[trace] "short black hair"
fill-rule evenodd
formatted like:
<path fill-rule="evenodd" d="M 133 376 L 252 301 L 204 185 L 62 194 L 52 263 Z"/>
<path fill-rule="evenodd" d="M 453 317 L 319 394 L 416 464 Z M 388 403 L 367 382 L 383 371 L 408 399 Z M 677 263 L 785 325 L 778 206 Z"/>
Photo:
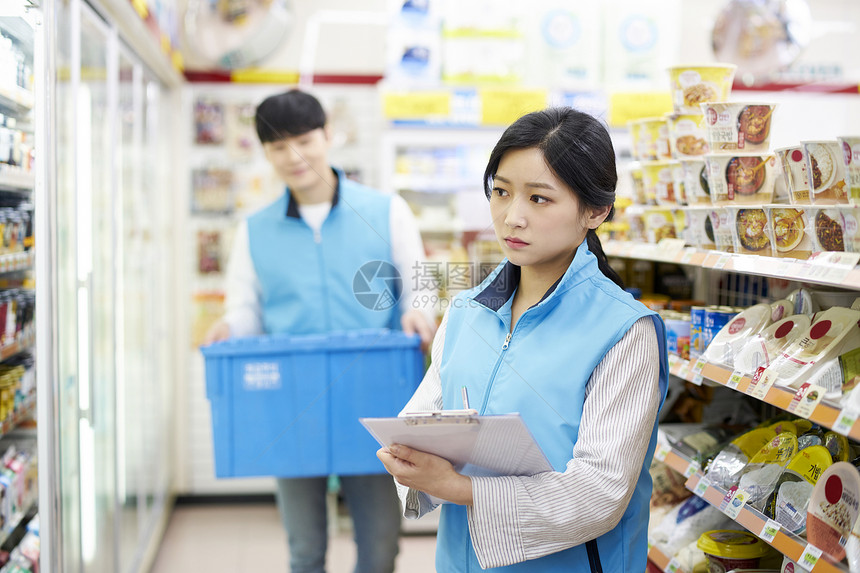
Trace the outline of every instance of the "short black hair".
<path fill-rule="evenodd" d="M 261 143 L 265 143 L 282 140 L 287 137 L 300 135 L 325 126 L 327 120 L 325 112 L 320 103 L 314 96 L 297 89 L 293 89 L 284 93 L 274 95 L 267 98 L 257 107 L 255 117 L 256 130 Z"/>

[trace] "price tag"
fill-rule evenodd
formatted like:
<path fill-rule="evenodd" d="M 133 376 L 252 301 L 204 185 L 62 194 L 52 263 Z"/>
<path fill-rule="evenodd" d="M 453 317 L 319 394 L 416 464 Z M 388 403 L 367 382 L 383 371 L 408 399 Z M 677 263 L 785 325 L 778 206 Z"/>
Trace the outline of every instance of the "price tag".
<path fill-rule="evenodd" d="M 816 565 L 822 554 L 822 550 L 810 544 L 807 544 L 803 552 L 797 562 L 799 565 L 808 571 L 811 571 L 815 565 Z"/>
<path fill-rule="evenodd" d="M 731 389 L 738 389 L 739 384 L 743 377 L 743 373 L 739 371 L 734 371 L 731 375 L 729 379 L 726 384 L 727 387 Z"/>
<path fill-rule="evenodd" d="M 695 248 L 686 248 L 684 251 L 680 261 L 681 264 L 690 264 L 694 256 L 697 252 Z"/>
<path fill-rule="evenodd" d="M 697 484 L 694 490 L 694 494 L 699 497 L 703 497 L 707 490 L 710 485 L 709 481 L 704 477 L 702 477 Z"/>
<path fill-rule="evenodd" d="M 679 561 L 674 557 L 668 564 L 665 570 L 668 573 L 673 573 L 684 572 L 680 565 Z"/>
<path fill-rule="evenodd" d="M 848 436 L 853 426 L 860 415 L 855 411 L 849 408 L 846 408 L 840 411 L 833 426 L 833 430 L 843 435 Z"/>
<path fill-rule="evenodd" d="M 663 444 L 658 444 L 655 450 L 654 457 L 657 460 L 661 462 L 665 461 L 666 457 L 667 457 L 668 451 Z"/>
<path fill-rule="evenodd" d="M 777 522 L 769 518 L 764 525 L 761 531 L 758 535 L 761 539 L 769 543 L 772 543 L 777 533 L 780 531 L 781 525 Z"/>
<path fill-rule="evenodd" d="M 668 354 L 668 362 L 670 370 L 670 371 L 675 369 L 680 359 L 677 355 L 673 354 Z"/>
<path fill-rule="evenodd" d="M 685 361 L 681 363 L 681 365 L 678 371 L 678 376 L 683 379 L 687 380 L 689 376 L 689 363 Z"/>
<path fill-rule="evenodd" d="M 826 389 L 819 386 L 808 383 L 801 384 L 788 406 L 788 411 L 804 418 L 808 418 L 823 398 Z"/>
<path fill-rule="evenodd" d="M 717 269 L 721 269 L 725 267 L 728 262 L 731 258 L 731 254 L 722 254 L 718 260 L 714 264 L 712 268 Z"/>
<path fill-rule="evenodd" d="M 732 497 L 724 510 L 723 510 L 726 515 L 732 519 L 736 519 L 741 510 L 750 496 L 746 491 L 738 489 Z"/>
<path fill-rule="evenodd" d="M 701 385 L 703 377 L 702 375 L 702 371 L 706 363 L 706 361 L 701 358 L 698 358 L 692 367 L 692 371 L 693 377 L 691 380 L 695 385 Z"/>
<path fill-rule="evenodd" d="M 695 474 L 699 471 L 699 466 L 695 462 L 691 462 L 687 467 L 684 472 L 684 477 L 689 478 Z"/>
<path fill-rule="evenodd" d="M 725 511 L 739 487 L 735 485 L 730 488 L 726 493 L 718 508 L 720 511 L 725 512 Z"/>
<path fill-rule="evenodd" d="M 749 394 L 754 397 L 763 401 L 768 392 L 775 382 L 777 378 L 776 373 L 769 370 L 764 370 L 755 386 Z"/>

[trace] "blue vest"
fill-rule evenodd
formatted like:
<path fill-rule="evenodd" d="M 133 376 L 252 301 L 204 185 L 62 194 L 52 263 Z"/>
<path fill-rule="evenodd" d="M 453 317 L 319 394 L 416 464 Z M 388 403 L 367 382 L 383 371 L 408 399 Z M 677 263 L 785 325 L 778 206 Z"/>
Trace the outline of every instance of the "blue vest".
<path fill-rule="evenodd" d="M 519 267 L 505 261 L 479 286 L 456 297 L 450 308 L 440 371 L 444 409 L 462 408 L 462 386 L 467 386 L 470 405 L 484 415 L 519 412 L 555 470 L 564 471 L 577 441 L 587 383 L 596 366 L 638 318 L 652 316 L 659 342 L 661 407 L 666 394 L 668 367 L 663 323 L 659 317 L 603 275 L 594 256 L 583 241 L 566 273 L 539 303 L 522 314 L 508 343 L 504 344 L 510 329 L 512 296 L 519 280 Z M 619 524 L 595 541 L 603 572 L 642 572 L 646 566 L 649 503 L 652 487 L 648 470 L 656 443 L 656 420 L 648 450 L 633 496 Z M 444 504 L 437 537 L 436 570 L 443 573 L 481 571 L 469 534 L 466 506 Z M 536 559 L 490 571 L 521 572 L 587 572 L 594 548 L 590 542 Z"/>
<path fill-rule="evenodd" d="M 342 172 L 336 171 L 338 183 L 331 210 L 317 236 L 299 215 L 297 206 L 288 189 L 282 197 L 248 218 L 248 227 L 250 254 L 261 286 L 263 322 L 265 333 L 315 334 L 339 330 L 378 328 L 399 329 L 399 288 L 384 293 L 385 285 L 395 285 L 396 280 L 387 281 L 373 276 L 364 284 L 355 276 L 365 264 L 363 278 L 375 270 L 390 268 L 379 262 L 393 266 L 390 242 L 390 197 L 345 178 Z M 372 297 L 383 294 L 374 302 Z M 366 296 L 361 302 L 357 296 Z"/>

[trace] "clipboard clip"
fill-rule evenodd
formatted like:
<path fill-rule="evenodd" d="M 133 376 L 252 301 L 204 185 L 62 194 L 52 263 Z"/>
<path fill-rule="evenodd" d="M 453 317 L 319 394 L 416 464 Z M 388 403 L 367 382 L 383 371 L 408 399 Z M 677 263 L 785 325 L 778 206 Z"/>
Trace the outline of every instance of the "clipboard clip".
<path fill-rule="evenodd" d="M 480 424 L 477 411 L 473 409 L 467 409 L 465 410 L 448 410 L 406 413 L 403 418 L 405 423 L 412 426 L 433 423 L 470 424 Z"/>

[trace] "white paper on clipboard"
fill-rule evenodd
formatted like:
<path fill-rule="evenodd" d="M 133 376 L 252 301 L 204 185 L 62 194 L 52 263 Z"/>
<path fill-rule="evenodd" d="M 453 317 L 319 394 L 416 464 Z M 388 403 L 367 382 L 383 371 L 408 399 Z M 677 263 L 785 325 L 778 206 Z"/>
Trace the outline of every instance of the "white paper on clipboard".
<path fill-rule="evenodd" d="M 525 476 L 554 470 L 518 413 L 484 416 L 462 411 L 443 411 L 411 414 L 393 418 L 359 418 L 361 422 L 382 446 L 401 444 L 445 458 L 462 474 L 476 477 L 505 475 Z"/>

